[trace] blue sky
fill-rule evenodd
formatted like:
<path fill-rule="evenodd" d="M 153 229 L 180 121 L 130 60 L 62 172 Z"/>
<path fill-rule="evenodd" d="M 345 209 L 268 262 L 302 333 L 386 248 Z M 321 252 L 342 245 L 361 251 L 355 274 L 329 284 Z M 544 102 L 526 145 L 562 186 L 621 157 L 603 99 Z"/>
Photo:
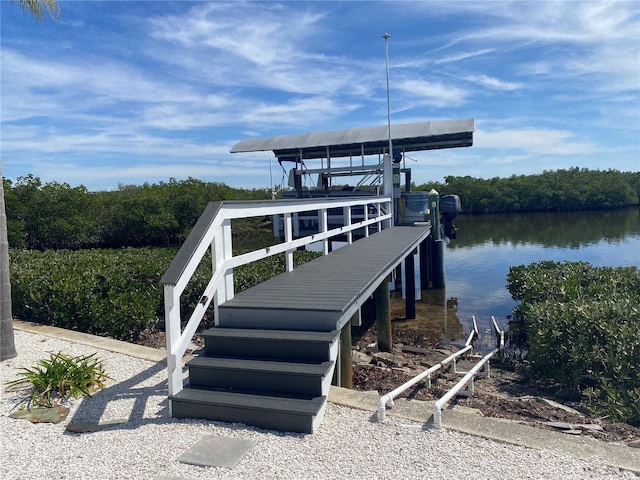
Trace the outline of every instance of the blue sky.
<path fill-rule="evenodd" d="M 10 179 L 32 174 L 44 180 L 83 185 L 92 190 L 191 177 L 241 187 L 269 187 L 269 153 L 229 154 L 231 147 L 242 139 L 387 124 L 384 33 L 389 33 L 391 123 L 475 118 L 474 147 L 411 153 L 414 182 L 443 181 L 445 176 L 504 177 L 572 167 L 640 171 L 640 1 L 537 1 L 357 2 L 335 1 L 309 2 L 59 1 L 61 16 L 38 23 L 14 3 L 1 0 L 1 158 L 3 175 Z M 280 184 L 280 171 L 275 172 L 275 183 Z"/>

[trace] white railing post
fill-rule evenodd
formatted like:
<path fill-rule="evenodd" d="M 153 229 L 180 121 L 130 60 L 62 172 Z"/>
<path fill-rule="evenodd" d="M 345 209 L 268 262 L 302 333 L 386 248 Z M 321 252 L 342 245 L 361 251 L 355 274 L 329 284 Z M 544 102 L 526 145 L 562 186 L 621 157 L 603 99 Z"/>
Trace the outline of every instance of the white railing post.
<path fill-rule="evenodd" d="M 320 233 L 325 233 L 328 229 L 328 212 L 326 208 L 322 208 L 324 209 L 319 210 L 319 215 L 318 219 L 319 225 L 319 229 Z M 324 238 L 323 243 L 323 255 L 328 255 L 329 251 L 329 240 Z"/>
<path fill-rule="evenodd" d="M 180 392 L 183 388 L 182 371 L 182 357 L 178 358 L 176 350 L 179 343 L 181 332 L 180 297 L 173 285 L 164 285 L 165 324 L 167 356 L 168 378 L 168 388 L 170 397 Z"/>
<path fill-rule="evenodd" d="M 284 229 L 285 243 L 291 242 L 293 238 L 292 231 L 292 220 L 291 213 L 286 213 L 284 219 Z M 286 251 L 286 271 L 289 272 L 293 271 L 294 266 L 293 249 Z"/>
<path fill-rule="evenodd" d="M 364 207 L 364 220 L 365 222 L 369 220 L 369 213 L 368 209 L 369 205 L 367 204 L 366 204 L 362 207 Z M 365 237 L 368 237 L 369 235 L 369 227 L 368 225 L 364 227 L 364 233 Z M 379 205 L 378 203 L 378 207 L 379 209 Z"/>
<path fill-rule="evenodd" d="M 232 249 L 232 244 L 231 219 L 225 219 L 222 225 L 223 249 L 223 257 L 224 261 L 230 260 L 233 256 Z M 225 296 L 224 301 L 228 301 L 234 297 L 234 286 L 233 269 L 228 269 L 224 275 L 224 286 Z"/>
<path fill-rule="evenodd" d="M 349 226 L 351 225 L 352 221 L 351 207 L 349 206 L 345 206 L 344 208 L 343 206 L 343 211 L 344 225 L 348 227 Z M 349 229 L 347 233 L 347 243 L 352 245 L 353 241 L 353 235 L 352 230 Z M 366 205 L 364 208 L 366 209 Z"/>
<path fill-rule="evenodd" d="M 212 267 L 212 276 L 221 269 L 224 267 L 224 259 L 223 238 L 219 231 L 214 237 L 211 245 Z M 215 325 L 219 325 L 219 305 L 225 302 L 224 284 L 220 284 L 215 290 L 213 301 L 214 301 L 214 317 Z"/>

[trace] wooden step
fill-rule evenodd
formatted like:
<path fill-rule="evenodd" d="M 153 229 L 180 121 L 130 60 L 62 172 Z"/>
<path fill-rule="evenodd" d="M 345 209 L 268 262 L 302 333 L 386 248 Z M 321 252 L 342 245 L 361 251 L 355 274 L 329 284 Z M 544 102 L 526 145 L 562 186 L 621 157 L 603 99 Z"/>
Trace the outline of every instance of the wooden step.
<path fill-rule="evenodd" d="M 237 422 L 261 428 L 295 432 L 312 433 L 316 431 L 323 418 L 327 398 L 323 396 L 304 398 L 289 398 L 275 395 L 239 393 L 225 391 L 207 390 L 192 387 L 188 384 L 184 389 L 174 396 L 169 397 L 172 417 L 179 418 L 199 418 L 227 422 Z"/>
<path fill-rule="evenodd" d="M 334 362 L 328 361 L 317 363 L 272 362 L 274 361 L 198 356 L 186 363 L 189 369 L 189 381 L 191 385 L 201 387 L 209 386 L 224 389 L 234 389 L 266 391 L 299 395 L 319 396 L 328 394 Z"/>
<path fill-rule="evenodd" d="M 205 353 L 209 355 L 240 358 L 262 358 L 275 360 L 310 361 L 321 362 L 331 360 L 331 349 L 340 334 L 336 330 L 327 332 L 279 330 L 225 328 L 215 327 L 206 330 L 203 334 L 205 345 Z"/>

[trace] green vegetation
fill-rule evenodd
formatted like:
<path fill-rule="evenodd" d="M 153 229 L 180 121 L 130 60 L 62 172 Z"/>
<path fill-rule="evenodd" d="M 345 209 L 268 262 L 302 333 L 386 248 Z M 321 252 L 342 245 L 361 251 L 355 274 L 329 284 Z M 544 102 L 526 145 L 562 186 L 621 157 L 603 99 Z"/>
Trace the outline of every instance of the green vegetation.
<path fill-rule="evenodd" d="M 4 179 L 4 187 L 9 244 L 14 248 L 43 249 L 67 249 L 174 246 L 181 245 L 208 202 L 224 200 L 259 200 L 272 198 L 269 189 L 236 189 L 221 183 L 209 183 L 191 178 L 186 180 L 163 182 L 138 186 L 126 185 L 114 191 L 89 192 L 84 186 L 71 187 L 67 184 L 54 182 L 43 184 L 39 178 L 29 175 L 18 178 L 16 182 Z M 442 195 L 455 194 L 460 196 L 464 213 L 485 213 L 592 210 L 640 204 L 640 172 L 598 171 L 574 168 L 568 170 L 548 171 L 540 175 L 518 176 L 488 179 L 448 176 L 445 183 L 430 183 L 413 187 L 418 190 L 428 191 L 434 188 Z M 237 235 L 251 237 L 263 230 L 259 222 L 249 220 L 233 224 Z"/>
<path fill-rule="evenodd" d="M 218 183 L 206 183 L 193 179 L 141 186 L 123 186 L 112 192 L 90 192 L 85 188 L 52 182 L 44 185 L 39 179 L 30 175 L 14 182 L 4 179 L 4 184 L 11 262 L 13 312 L 16 318 L 135 342 L 146 329 L 161 326 L 164 316 L 160 278 L 209 201 L 225 200 L 258 200 L 270 198 L 269 190 L 240 190 Z M 544 263 L 511 268 L 508 288 L 514 298 L 522 302 L 513 314 L 527 342 L 532 375 L 563 384 L 589 399 L 592 410 L 615 419 L 640 424 L 640 279 L 637 268 L 595 268 L 585 263 Z M 427 184 L 417 187 L 421 190 L 437 189 L 441 194 L 459 194 L 465 212 L 567 211 L 612 208 L 640 204 L 640 173 L 575 169 L 533 175 L 485 180 L 468 177 L 446 177 L 446 184 Z M 234 254 L 275 243 L 268 217 L 233 221 Z M 283 254 L 234 269 L 235 291 L 241 291 L 285 271 Z M 182 297 L 181 311 L 192 312 L 210 278 L 210 258 L 205 258 Z M 295 264 L 306 262 L 318 254 L 296 251 Z M 203 329 L 213 323 L 211 313 L 202 322 Z"/>
<path fill-rule="evenodd" d="M 573 168 L 567 170 L 547 171 L 540 175 L 514 175 L 508 178 L 479 179 L 468 176 L 447 176 L 444 183 L 431 183 L 415 186 L 415 190 L 429 191 L 434 187 L 441 195 L 456 194 L 460 196 L 464 213 L 499 213 L 568 211 L 608 209 L 640 204 L 640 172 L 621 172 L 614 170 L 605 171 Z"/>
<path fill-rule="evenodd" d="M 112 248 L 129 247 L 176 246 L 183 241 L 209 202 L 224 200 L 256 200 L 272 198 L 269 190 L 234 189 L 221 183 L 208 183 L 193 179 L 156 184 L 145 184 L 141 186 L 122 186 L 116 191 L 89 192 L 85 187 L 71 187 L 67 184 L 54 182 L 43 184 L 39 178 L 30 175 L 16 179 L 15 184 L 5 178 L 4 187 L 9 243 L 13 248 L 46 249 Z"/>
<path fill-rule="evenodd" d="M 81 396 L 87 397 L 96 391 L 104 388 L 106 380 L 111 379 L 106 373 L 101 360 L 95 357 L 95 353 L 90 355 L 71 357 L 60 352 L 51 355 L 49 359 L 39 360 L 34 368 L 22 368 L 18 374 L 22 378 L 6 383 L 7 387 L 11 390 L 31 389 L 27 406 L 53 407 L 58 405 L 69 397 L 77 398 Z"/>
<path fill-rule="evenodd" d="M 584 262 L 555 263 L 546 261 L 524 266 L 512 267 L 508 275 L 508 289 L 514 299 L 521 302 L 514 311 L 514 321 L 525 338 L 532 375 L 538 378 L 555 381 L 586 397 L 594 414 L 607 416 L 614 421 L 623 421 L 640 425 L 640 318 L 640 271 L 635 267 L 594 267 Z M 512 330 L 511 335 L 519 333 Z"/>
<path fill-rule="evenodd" d="M 11 250 L 12 297 L 14 316 L 20 319 L 132 342 L 136 342 L 145 329 L 154 327 L 164 319 L 163 292 L 159 284 L 160 278 L 177 252 L 173 248 L 125 248 L 121 249 L 63 250 Z M 236 292 L 249 288 L 285 271 L 285 257 L 280 254 L 234 269 L 234 282 Z M 211 260 L 206 256 L 181 298 L 181 312 L 191 312 L 199 300 L 210 278 Z M 296 252 L 293 259 L 296 266 L 319 255 L 312 252 Z M 202 323 L 203 328 L 214 324 L 211 312 Z"/>

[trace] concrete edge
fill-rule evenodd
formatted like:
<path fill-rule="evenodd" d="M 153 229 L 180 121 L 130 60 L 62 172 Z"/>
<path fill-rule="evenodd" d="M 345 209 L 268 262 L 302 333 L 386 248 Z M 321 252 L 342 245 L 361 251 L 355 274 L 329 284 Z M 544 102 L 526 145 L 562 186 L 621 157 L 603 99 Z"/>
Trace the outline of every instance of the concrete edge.
<path fill-rule="evenodd" d="M 448 406 L 443 412 L 442 421 L 444 427 L 464 433 L 492 440 L 540 450 L 552 450 L 575 458 L 631 471 L 640 474 L 640 449 L 631 448 L 623 444 L 603 442 L 588 436 L 574 436 L 552 431 L 540 429 L 514 421 L 483 416 L 468 408 L 453 406 Z M 46 325 L 14 320 L 13 325 L 15 329 L 81 344 L 153 362 L 166 362 L 166 350 L 137 345 L 126 342 Z M 328 400 L 335 404 L 372 412 L 372 421 L 377 421 L 377 410 L 380 396 L 377 391 L 362 392 L 339 387 L 331 386 Z M 386 415 L 428 424 L 432 424 L 433 402 L 414 400 L 396 399 L 394 407 L 386 411 Z M 186 355 L 182 362 L 186 363 L 191 357 Z"/>
<path fill-rule="evenodd" d="M 443 427 L 495 441 L 522 446 L 539 450 L 552 450 L 578 459 L 631 471 L 640 474 L 640 449 L 631 448 L 624 444 L 604 442 L 585 435 L 575 436 L 538 428 L 511 420 L 483 416 L 470 408 L 447 405 L 443 411 L 442 420 Z M 377 421 L 378 402 L 380 397 L 377 392 L 359 392 L 331 385 L 329 399 L 332 403 L 373 412 L 372 421 Z M 434 402 L 402 399 L 394 399 L 394 408 L 386 410 L 386 415 L 423 423 L 432 429 L 433 406 Z"/>
<path fill-rule="evenodd" d="M 109 351 L 126 355 L 153 362 L 159 362 L 166 361 L 167 354 L 165 349 L 156 349 L 113 339 L 70 330 L 57 327 L 29 322 L 14 320 L 13 325 L 14 329 L 82 344 Z"/>

